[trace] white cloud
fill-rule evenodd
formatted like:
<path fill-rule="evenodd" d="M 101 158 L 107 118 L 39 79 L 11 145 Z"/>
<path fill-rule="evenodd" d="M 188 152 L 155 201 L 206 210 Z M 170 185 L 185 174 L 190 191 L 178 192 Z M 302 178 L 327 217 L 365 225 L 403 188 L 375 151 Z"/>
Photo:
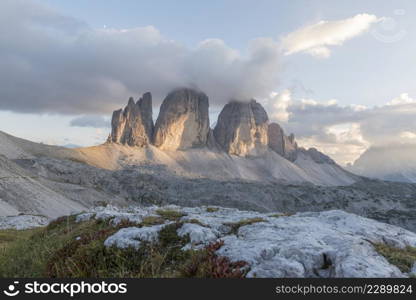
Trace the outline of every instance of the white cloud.
<path fill-rule="evenodd" d="M 332 21 L 320 21 L 315 24 L 303 27 L 289 34 L 282 39 L 282 45 L 285 55 L 289 55 L 302 52 L 307 53 L 313 56 L 321 58 L 328 58 L 331 54 L 330 46 L 341 46 L 344 42 L 368 31 L 371 25 L 381 20 L 374 15 L 368 14 L 357 14 L 356 16 L 342 20 Z"/>
<path fill-rule="evenodd" d="M 408 93 L 403 93 L 399 95 L 399 97 L 394 98 L 394 99 L 387 103 L 387 105 L 393 106 L 394 105 L 400 105 L 407 104 L 416 103 L 416 100 L 415 100 L 408 95 Z"/>
<path fill-rule="evenodd" d="M 291 92 L 288 88 L 280 93 L 272 92 L 269 97 L 264 104 L 266 111 L 268 110 L 270 119 L 278 122 L 282 122 L 286 123 L 289 119 L 290 114 L 287 110 L 291 102 Z"/>
<path fill-rule="evenodd" d="M 324 102 L 311 99 L 293 99 L 292 94 L 287 90 L 281 93 L 276 93 L 265 102 L 271 119 L 281 124 L 287 133 L 294 132 L 300 145 L 306 147 L 316 147 L 343 165 L 354 160 L 371 145 L 382 146 L 416 143 L 416 102 L 408 94 L 404 93 L 382 106 L 368 107 L 357 105 L 340 106 L 334 99 Z"/>

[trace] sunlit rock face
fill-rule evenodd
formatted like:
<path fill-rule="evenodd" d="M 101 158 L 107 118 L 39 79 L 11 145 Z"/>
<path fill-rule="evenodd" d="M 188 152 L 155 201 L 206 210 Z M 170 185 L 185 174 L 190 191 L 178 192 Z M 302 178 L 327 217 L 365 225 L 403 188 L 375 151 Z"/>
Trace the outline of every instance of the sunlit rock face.
<path fill-rule="evenodd" d="M 268 139 L 268 117 L 266 112 L 262 106 L 254 100 L 249 101 L 251 102 L 244 102 L 234 101 L 230 102 L 224 107 L 219 116 L 217 124 L 214 130 L 214 136 L 217 143 L 221 146 L 223 150 L 231 154 L 242 156 L 259 154 L 267 149 Z"/>
<path fill-rule="evenodd" d="M 128 104 L 125 108 L 113 112 L 112 121 L 112 131 L 108 140 L 109 142 L 118 143 L 126 145 L 143 147 L 151 143 L 154 127 L 152 116 L 152 97 L 150 93 L 146 93 L 135 103 L 134 98 L 130 98 Z"/>
<path fill-rule="evenodd" d="M 161 106 L 159 115 L 155 126 L 154 141 L 154 145 L 163 150 L 183 150 L 198 147 L 203 147 L 207 145 L 209 130 L 209 116 L 208 111 L 209 105 L 208 98 L 204 93 L 190 89 L 184 88 L 175 90 L 167 95 Z"/>

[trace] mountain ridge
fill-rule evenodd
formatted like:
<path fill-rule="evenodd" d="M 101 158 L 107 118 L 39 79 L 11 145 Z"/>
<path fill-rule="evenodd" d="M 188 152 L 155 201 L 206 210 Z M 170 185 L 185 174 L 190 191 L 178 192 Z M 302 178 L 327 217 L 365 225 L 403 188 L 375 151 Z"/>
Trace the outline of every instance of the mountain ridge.
<path fill-rule="evenodd" d="M 416 183 L 416 158 L 414 154 L 416 151 L 416 145 L 412 144 L 396 144 L 392 145 L 376 146 L 372 146 L 368 149 L 351 165 L 347 166 L 347 170 L 363 176 L 384 180 L 400 182 Z"/>

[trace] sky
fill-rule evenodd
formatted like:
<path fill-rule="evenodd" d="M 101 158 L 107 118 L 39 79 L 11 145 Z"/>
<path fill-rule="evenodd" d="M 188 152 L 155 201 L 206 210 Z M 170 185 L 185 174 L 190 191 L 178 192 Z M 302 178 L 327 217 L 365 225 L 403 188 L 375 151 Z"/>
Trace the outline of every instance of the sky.
<path fill-rule="evenodd" d="M 146 91 L 152 91 L 156 115 L 160 104 L 167 92 L 178 86 L 190 86 L 204 91 L 210 98 L 211 123 L 215 122 L 218 112 L 231 99 L 247 100 L 253 98 L 264 104 L 271 120 L 280 123 L 287 133 L 293 132 L 301 146 L 317 148 L 344 165 L 353 161 L 370 146 L 416 142 L 416 85 L 412 84 L 415 77 L 416 20 L 415 16 L 416 2 L 380 0 L 337 2 L 328 0 L 309 1 L 305 0 L 280 1 L 268 0 L 175 1 L 167 0 L 142 1 L 54 0 L 1 0 L 0 5 L 0 130 L 27 139 L 48 144 L 89 146 L 101 143 L 108 137 L 111 112 L 125 105 L 129 96 L 137 98 Z"/>

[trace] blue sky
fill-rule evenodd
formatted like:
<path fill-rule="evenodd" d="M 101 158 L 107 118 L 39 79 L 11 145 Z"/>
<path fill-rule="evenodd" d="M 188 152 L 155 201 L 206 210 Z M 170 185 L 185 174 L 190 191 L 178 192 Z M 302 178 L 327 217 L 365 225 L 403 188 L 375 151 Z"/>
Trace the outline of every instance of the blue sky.
<path fill-rule="evenodd" d="M 41 1 L 19 0 L 20 6 L 16 6 L 16 11 L 28 5 L 41 6 L 39 15 L 24 13 L 21 19 L 30 18 L 35 30 L 48 28 L 32 43 L 33 49 L 23 51 L 21 56 L 33 64 L 33 56 L 43 71 L 61 60 L 90 63 L 91 59 L 83 56 L 82 50 L 74 47 L 65 47 L 73 37 L 72 32 L 84 27 L 96 30 L 118 30 L 140 28 L 152 26 L 157 32 L 152 29 L 137 34 L 153 39 L 160 34 L 164 41 L 174 40 L 173 52 L 178 47 L 186 48 L 188 53 L 197 52 L 199 43 L 208 39 L 222 40 L 224 45 L 213 45 L 231 57 L 236 50 L 241 57 L 250 56 L 249 47 L 252 40 L 262 37 L 273 39 L 271 46 L 260 45 L 266 49 L 273 47 L 279 48 L 283 40 L 292 33 L 325 20 L 332 22 L 347 20 L 361 14 L 373 15 L 378 20 L 369 22 L 368 28 L 344 40 L 338 45 L 329 45 L 330 55 L 324 58 L 308 55 L 307 50 L 289 55 L 279 55 L 277 59 L 271 58 L 270 68 L 278 67 L 277 80 L 270 83 L 257 94 L 268 92 L 278 93 L 277 102 L 285 91 L 290 91 L 290 104 L 285 107 L 290 117 L 279 120 L 287 130 L 293 131 L 309 146 L 317 145 L 343 163 L 351 160 L 377 139 L 359 133 L 364 142 L 349 154 L 341 153 L 336 141 L 329 142 L 328 132 L 352 135 L 351 123 L 366 128 L 357 119 L 322 124 L 320 115 L 314 115 L 315 127 L 322 131 L 305 133 L 298 123 L 296 105 L 304 101 L 314 99 L 306 105 L 332 110 L 336 105 L 337 111 L 346 111 L 353 105 L 362 105 L 371 111 L 406 93 L 409 101 L 416 97 L 416 87 L 413 82 L 416 77 L 415 58 L 416 35 L 415 1 L 350 1 L 346 2 L 325 0 L 317 1 L 298 0 L 286 1 L 247 0 L 197 1 L 184 0 L 180 1 L 161 0 L 151 1 L 45 0 Z M 100 85 L 88 86 L 88 82 L 84 80 L 82 86 L 87 92 L 79 96 L 75 90 L 73 97 L 65 98 L 58 106 L 54 103 L 38 101 L 39 105 L 25 106 L 26 102 L 7 104 L 3 97 L 4 105 L 0 105 L 0 129 L 32 140 L 61 144 L 73 143 L 82 145 L 97 144 L 106 138 L 108 128 L 70 127 L 71 120 L 83 114 L 81 109 L 87 109 L 86 115 L 108 116 L 110 111 L 124 104 L 126 94 L 146 92 L 141 88 L 130 88 L 134 83 L 119 80 L 124 86 L 118 87 L 118 82 L 106 81 L 105 85 L 116 85 L 109 91 L 100 89 Z M 43 95 L 37 84 L 33 84 L 33 92 L 38 99 L 60 97 L 59 90 L 51 92 L 52 88 L 46 89 Z M 54 69 L 50 72 L 33 72 L 36 77 L 64 72 L 77 66 L 69 62 L 62 67 Z M 207 85 L 207 93 L 212 99 L 212 110 L 217 112 L 225 100 L 219 100 L 209 94 L 211 85 Z M 66 40 L 62 39 L 57 47 L 52 36 L 55 31 L 59 34 L 70 32 Z M 46 49 L 54 49 L 42 56 L 36 56 L 44 41 Z M 24 23 L 26 40 L 32 39 L 30 26 Z M 16 37 L 8 37 L 19 47 L 25 42 Z M 7 50 L 8 40 L 2 45 L 0 36 L 0 53 Z M 106 72 L 105 67 L 91 64 L 90 68 Z M 16 2 L 5 0 L 0 6 L 7 4 L 9 10 Z M 86 104 L 93 91 L 97 91 L 97 98 Z M 16 21 L 11 21 L 10 28 L 24 26 Z M 231 78 L 235 73 L 230 72 L 227 83 L 239 83 Z M 8 84 L 8 96 L 13 95 L 12 82 Z M 172 79 L 171 84 L 177 79 L 163 71 L 162 75 Z M 269 98 L 267 107 L 272 110 L 276 107 Z M 100 104 L 100 100 L 106 93 L 112 95 Z M 129 44 L 125 40 L 117 39 L 111 42 Z M 112 75 L 112 79 L 123 72 L 121 68 Z M 89 42 L 100 38 L 94 36 L 85 46 L 88 52 Z M 140 73 L 131 76 L 141 82 Z M 46 80 L 40 84 L 42 88 L 49 85 Z M 75 73 L 85 73 L 85 70 L 70 70 Z M 159 55 L 165 59 L 170 50 Z M 95 46 L 109 45 L 102 41 Z M 357 144 L 355 135 L 350 144 Z M 134 55 L 127 53 L 129 59 L 135 59 Z M 31 85 L 30 77 L 24 84 Z M 253 89 L 262 84 L 258 83 L 253 84 Z M 19 53 L 20 49 L 15 47 L 14 53 Z M 75 74 L 65 82 L 72 81 Z M 79 110 L 70 107 L 79 105 Z M 107 55 L 112 49 L 105 49 Z M 201 67 L 200 73 L 207 72 Z M 15 89 L 23 84 L 18 82 Z M 106 70 L 114 70 L 113 65 Z M 304 106 L 301 114 L 306 114 Z M 250 81 L 249 77 L 240 80 Z M 35 123 L 36 131 L 31 130 Z M 396 135 L 402 132 L 399 128 Z"/>

